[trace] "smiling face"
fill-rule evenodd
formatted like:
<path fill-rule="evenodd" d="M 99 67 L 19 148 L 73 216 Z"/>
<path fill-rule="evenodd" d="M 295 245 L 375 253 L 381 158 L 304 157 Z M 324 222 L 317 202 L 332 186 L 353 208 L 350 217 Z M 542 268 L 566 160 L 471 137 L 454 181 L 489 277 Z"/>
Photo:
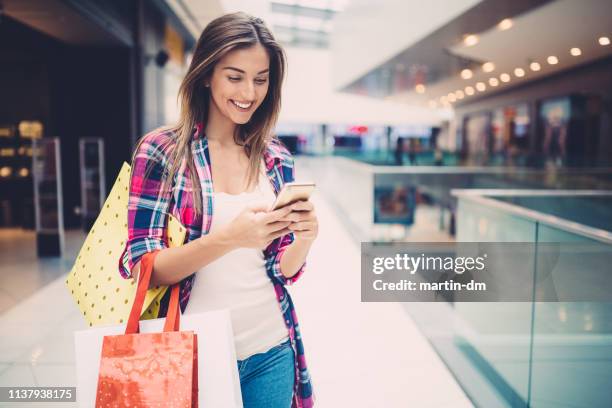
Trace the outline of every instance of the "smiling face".
<path fill-rule="evenodd" d="M 210 80 L 211 104 L 211 114 L 219 114 L 238 125 L 247 123 L 266 97 L 269 85 L 269 70 L 270 60 L 267 52 L 259 43 L 254 46 L 231 51 L 220 60 L 215 66 Z"/>

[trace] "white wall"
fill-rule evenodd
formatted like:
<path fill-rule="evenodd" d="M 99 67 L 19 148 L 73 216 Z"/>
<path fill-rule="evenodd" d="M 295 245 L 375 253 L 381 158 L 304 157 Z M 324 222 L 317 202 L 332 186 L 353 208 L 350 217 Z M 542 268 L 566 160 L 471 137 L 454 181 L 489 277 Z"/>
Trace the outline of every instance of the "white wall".
<path fill-rule="evenodd" d="M 329 50 L 306 49 L 300 48 L 287 48 L 288 71 L 283 90 L 283 105 L 280 118 L 281 122 L 319 123 L 376 124 L 394 125 L 405 124 L 437 125 L 444 118 L 449 118 L 451 114 L 447 111 L 432 110 L 426 107 L 384 101 L 356 95 L 340 93 L 333 90 L 331 81 L 332 57 Z"/>
<path fill-rule="evenodd" d="M 333 86 L 337 89 L 345 86 L 417 42 L 448 22 L 480 2 L 480 0 L 351 0 L 346 10 L 339 14 L 334 21 L 334 27 L 331 39 L 331 47 L 333 51 Z"/>

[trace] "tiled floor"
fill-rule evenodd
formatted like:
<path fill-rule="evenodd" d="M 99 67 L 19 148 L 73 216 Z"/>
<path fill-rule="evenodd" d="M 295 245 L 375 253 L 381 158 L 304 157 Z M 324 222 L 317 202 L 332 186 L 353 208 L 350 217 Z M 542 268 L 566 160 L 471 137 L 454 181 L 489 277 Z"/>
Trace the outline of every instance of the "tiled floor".
<path fill-rule="evenodd" d="M 42 287 L 56 279 L 70 268 L 85 236 L 81 230 L 68 230 L 65 235 L 65 252 L 62 258 L 53 257 L 43 258 L 37 258 L 36 251 L 35 234 L 31 231 L 14 228 L 0 228 L 0 253 L 2 261 L 0 265 L 0 313 L 6 311 L 37 291 Z"/>
<path fill-rule="evenodd" d="M 468 407 L 472 405 L 416 326 L 398 303 L 361 303 L 360 298 L 360 250 L 322 196 L 314 197 L 320 224 L 320 235 L 310 253 L 307 272 L 295 286 L 290 288 L 298 314 L 319 407 Z M 85 326 L 65 287 L 61 277 L 70 267 L 70 256 L 54 263 L 39 262 L 31 255 L 16 255 L 1 241 L 2 271 L 1 275 L 5 309 L 0 318 L 1 339 L 0 346 L 0 386 L 17 385 L 71 386 L 75 384 L 73 331 Z M 33 236 L 22 233 L 20 248 L 34 245 Z M 75 255 L 79 239 L 70 251 Z M 74 405 L 53 403 L 53 407 Z M 42 288 L 27 296 L 37 286 Z M 27 283 L 20 282 L 20 275 Z"/>

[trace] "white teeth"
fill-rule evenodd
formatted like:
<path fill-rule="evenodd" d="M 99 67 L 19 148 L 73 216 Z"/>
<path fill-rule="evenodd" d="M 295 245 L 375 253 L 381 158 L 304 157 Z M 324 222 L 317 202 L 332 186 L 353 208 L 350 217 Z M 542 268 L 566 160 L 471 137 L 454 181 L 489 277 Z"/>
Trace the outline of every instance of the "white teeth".
<path fill-rule="evenodd" d="M 252 104 L 252 102 L 248 103 L 240 103 L 236 101 L 232 101 L 235 105 L 243 109 L 245 109 L 249 108 Z"/>

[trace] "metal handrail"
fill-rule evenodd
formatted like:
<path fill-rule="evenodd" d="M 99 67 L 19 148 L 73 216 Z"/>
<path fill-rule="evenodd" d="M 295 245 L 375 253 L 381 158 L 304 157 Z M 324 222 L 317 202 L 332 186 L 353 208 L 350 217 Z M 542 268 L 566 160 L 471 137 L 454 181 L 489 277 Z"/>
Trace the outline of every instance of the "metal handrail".
<path fill-rule="evenodd" d="M 511 192 L 515 192 L 514 196 L 571 196 L 575 197 L 580 196 L 612 196 L 612 191 L 582 190 L 522 190 L 524 194 L 520 194 L 521 190 L 503 190 L 487 189 L 482 190 L 472 189 L 459 189 L 457 190 L 451 190 L 451 194 L 456 197 L 494 208 L 562 230 L 573 233 L 606 243 L 612 244 L 612 233 L 602 229 L 591 227 L 556 216 L 525 208 L 514 204 L 503 202 L 489 196 L 493 195 L 502 196 L 512 196 Z"/>

